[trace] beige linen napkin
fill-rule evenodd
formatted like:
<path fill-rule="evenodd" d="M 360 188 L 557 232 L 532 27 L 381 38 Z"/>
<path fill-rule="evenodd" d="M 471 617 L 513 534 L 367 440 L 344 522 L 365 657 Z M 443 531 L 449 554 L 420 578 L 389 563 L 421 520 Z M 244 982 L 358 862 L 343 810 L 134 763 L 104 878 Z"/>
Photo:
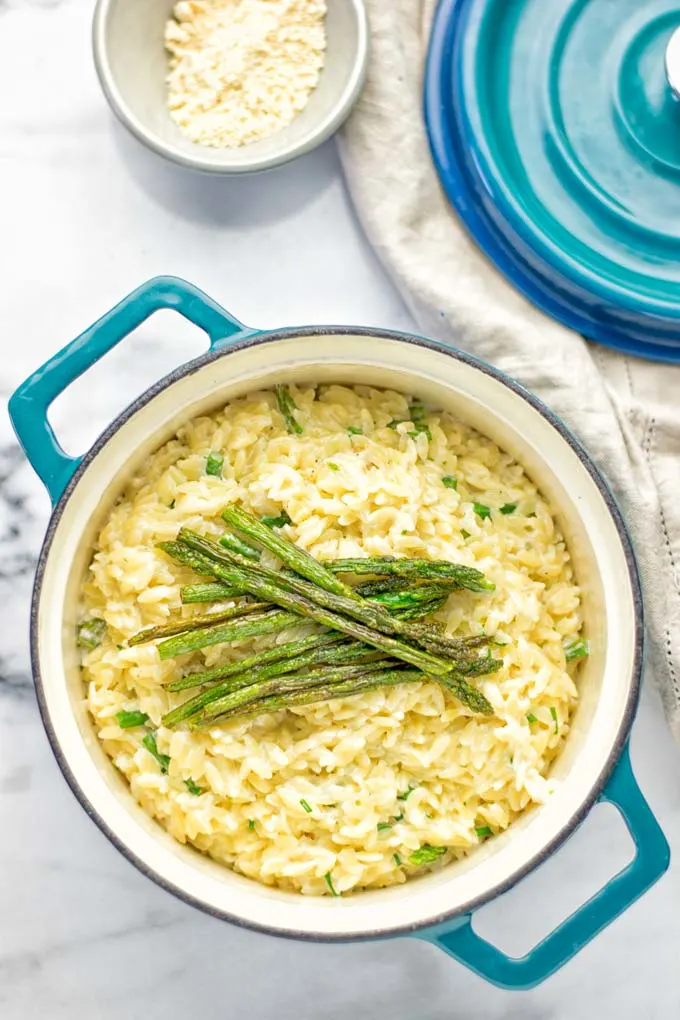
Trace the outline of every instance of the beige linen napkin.
<path fill-rule="evenodd" d="M 366 233 L 402 293 L 423 333 L 461 347 L 491 362 L 535 392 L 567 422 L 585 444 L 609 480 L 622 505 L 633 536 L 643 577 L 651 664 L 675 738 L 680 740 L 680 393 L 680 368 L 642 362 L 591 344 L 547 318 L 513 289 L 476 248 L 442 194 L 431 159 L 422 114 L 422 71 L 434 0 L 366 0 L 371 28 L 372 50 L 367 86 L 341 136 L 341 154 L 350 192 Z"/>

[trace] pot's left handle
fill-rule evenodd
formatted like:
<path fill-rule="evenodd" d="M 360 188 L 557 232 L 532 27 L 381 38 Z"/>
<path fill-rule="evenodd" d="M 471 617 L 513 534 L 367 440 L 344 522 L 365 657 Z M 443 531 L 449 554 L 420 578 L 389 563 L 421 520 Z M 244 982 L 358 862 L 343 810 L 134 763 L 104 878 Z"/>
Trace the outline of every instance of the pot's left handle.
<path fill-rule="evenodd" d="M 52 402 L 71 382 L 82 374 L 155 312 L 162 309 L 173 309 L 208 334 L 211 350 L 235 335 L 251 331 L 199 289 L 176 277 L 157 277 L 148 281 L 130 294 L 26 379 L 16 390 L 9 401 L 9 413 L 14 429 L 30 463 L 47 488 L 53 504 L 57 502 L 82 458 L 68 456 L 61 447 L 48 420 L 47 413 Z"/>

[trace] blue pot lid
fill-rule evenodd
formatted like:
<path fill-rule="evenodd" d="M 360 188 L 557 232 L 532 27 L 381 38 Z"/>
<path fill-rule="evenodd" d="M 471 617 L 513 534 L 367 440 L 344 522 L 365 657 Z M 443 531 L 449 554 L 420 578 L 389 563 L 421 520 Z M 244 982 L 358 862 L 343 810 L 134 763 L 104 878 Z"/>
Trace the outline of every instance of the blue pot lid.
<path fill-rule="evenodd" d="M 446 193 L 478 244 L 512 283 L 547 313 L 590 338 L 633 354 L 664 361 L 680 362 L 680 103 L 672 86 L 680 84 L 680 5 L 677 0 L 440 0 L 433 28 L 425 82 L 425 114 L 434 160 Z"/>

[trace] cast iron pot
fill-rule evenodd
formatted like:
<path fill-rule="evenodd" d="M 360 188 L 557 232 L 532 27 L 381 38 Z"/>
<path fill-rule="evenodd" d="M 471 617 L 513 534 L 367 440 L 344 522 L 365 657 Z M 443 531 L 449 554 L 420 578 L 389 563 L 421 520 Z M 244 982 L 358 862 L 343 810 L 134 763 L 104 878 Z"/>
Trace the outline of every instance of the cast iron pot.
<path fill-rule="evenodd" d="M 491 982 L 504 987 L 530 988 L 555 971 L 656 881 L 668 867 L 669 847 L 633 776 L 626 747 L 640 689 L 643 649 L 643 618 L 639 580 L 630 542 L 619 512 L 599 472 L 575 438 L 539 400 L 489 365 L 450 347 L 416 336 L 366 328 L 322 326 L 261 332 L 247 328 L 195 287 L 175 278 L 156 278 L 141 286 L 25 381 L 10 399 L 10 414 L 20 442 L 55 504 L 38 565 L 31 617 L 32 662 L 41 714 L 57 761 L 79 802 L 114 845 L 147 876 L 172 893 L 213 915 L 268 934 L 320 941 L 340 941 L 412 935 L 429 940 Z M 392 387 L 453 412 L 494 440 L 521 462 L 552 504 L 568 542 L 583 595 L 591 652 L 580 676 L 581 699 L 563 752 L 553 769 L 560 787 L 546 805 L 533 809 L 467 859 L 402 886 L 335 899 L 305 897 L 264 886 L 228 870 L 189 846 L 180 845 L 136 803 L 127 785 L 101 747 L 84 704 L 76 639 L 78 590 L 98 531 L 129 476 L 188 419 L 211 411 L 247 391 L 283 382 L 364 384 Z M 523 958 L 511 958 L 474 933 L 471 922 L 475 909 L 507 890 L 548 857 L 572 833 L 599 799 L 618 806 L 637 848 L 632 862 Z M 158 382 L 117 418 L 83 458 L 69 458 L 60 447 L 46 417 L 51 402 L 74 380 L 158 309 L 174 309 L 208 334 L 211 350 Z"/>

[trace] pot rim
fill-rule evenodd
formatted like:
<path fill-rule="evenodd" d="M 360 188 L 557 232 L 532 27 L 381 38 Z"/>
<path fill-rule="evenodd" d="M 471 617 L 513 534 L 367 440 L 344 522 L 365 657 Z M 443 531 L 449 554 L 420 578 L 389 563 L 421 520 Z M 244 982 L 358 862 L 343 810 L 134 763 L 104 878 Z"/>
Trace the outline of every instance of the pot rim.
<path fill-rule="evenodd" d="M 213 348 L 175 369 L 141 394 L 110 423 L 82 458 L 53 509 L 38 560 L 31 601 L 30 630 L 31 665 L 42 723 L 56 761 L 70 789 L 86 813 L 115 848 L 142 874 L 183 902 L 215 918 L 267 935 L 311 942 L 342 943 L 418 934 L 468 915 L 512 888 L 555 852 L 584 820 L 601 795 L 625 747 L 635 715 L 641 689 L 644 653 L 644 614 L 640 577 L 630 535 L 620 509 L 606 480 L 580 441 L 556 413 L 518 382 L 497 368 L 462 350 L 415 334 L 372 327 L 333 325 L 318 325 L 251 332 L 239 340 L 225 338 L 225 345 Z M 233 352 L 291 338 L 334 335 L 386 339 L 426 348 L 476 369 L 498 381 L 528 403 L 555 429 L 576 455 L 598 490 L 613 521 L 626 562 L 635 622 L 635 632 L 629 689 L 620 725 L 604 765 L 580 805 L 546 846 L 529 858 L 509 876 L 457 908 L 418 922 L 377 929 L 338 933 L 300 931 L 257 923 L 208 904 L 163 877 L 133 852 L 100 815 L 81 787 L 63 752 L 49 713 L 39 661 L 38 619 L 43 577 L 55 533 L 67 503 L 91 463 L 124 424 L 163 391 L 182 378 L 194 374 L 213 362 Z"/>

